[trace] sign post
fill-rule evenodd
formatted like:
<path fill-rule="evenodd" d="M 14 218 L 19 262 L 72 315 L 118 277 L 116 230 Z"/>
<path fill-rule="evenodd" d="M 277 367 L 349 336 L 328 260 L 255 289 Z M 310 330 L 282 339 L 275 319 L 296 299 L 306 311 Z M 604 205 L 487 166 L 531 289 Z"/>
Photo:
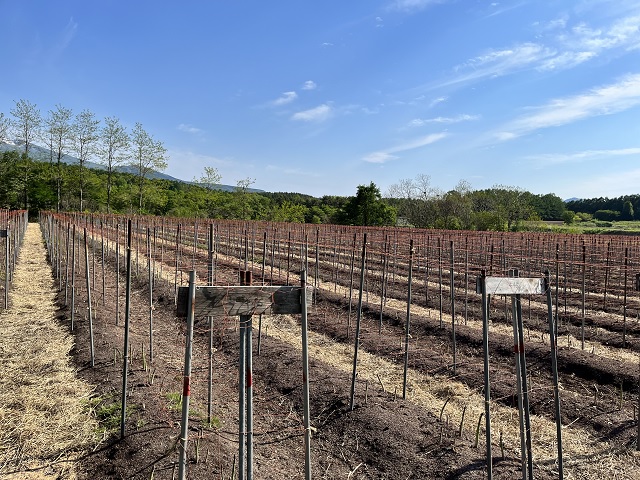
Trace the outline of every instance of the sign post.
<path fill-rule="evenodd" d="M 251 286 L 251 271 L 240 272 L 242 286 L 193 286 L 190 275 L 190 287 L 179 287 L 177 294 L 177 316 L 182 317 L 223 317 L 240 316 L 239 395 L 239 426 L 238 430 L 239 444 L 239 471 L 238 480 L 252 480 L 253 470 L 252 461 L 253 457 L 252 432 L 253 420 L 252 391 L 252 362 L 251 319 L 252 315 L 273 314 L 301 314 L 303 321 L 303 350 L 302 354 L 303 372 L 303 401 L 305 436 L 305 480 L 311 480 L 310 451 L 310 438 L 308 380 L 308 353 L 306 329 L 307 305 L 312 302 L 313 288 L 306 286 L 306 271 L 301 273 L 301 286 Z M 187 429 L 181 442 L 187 443 Z M 180 461 L 186 463 L 186 455 L 181 455 Z"/>

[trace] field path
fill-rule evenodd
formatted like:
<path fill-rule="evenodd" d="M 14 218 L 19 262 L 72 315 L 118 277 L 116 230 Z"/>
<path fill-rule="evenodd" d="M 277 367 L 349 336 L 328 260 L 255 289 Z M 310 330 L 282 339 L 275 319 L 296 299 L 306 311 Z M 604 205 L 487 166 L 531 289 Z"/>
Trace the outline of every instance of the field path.
<path fill-rule="evenodd" d="M 89 385 L 77 379 L 69 357 L 74 342 L 67 329 L 56 320 L 56 292 L 39 225 L 29 223 L 19 256 L 10 293 L 10 308 L 0 314 L 0 476 L 9 479 L 74 479 L 73 460 L 94 442 L 95 425 L 90 418 L 86 401 L 91 391 Z"/>

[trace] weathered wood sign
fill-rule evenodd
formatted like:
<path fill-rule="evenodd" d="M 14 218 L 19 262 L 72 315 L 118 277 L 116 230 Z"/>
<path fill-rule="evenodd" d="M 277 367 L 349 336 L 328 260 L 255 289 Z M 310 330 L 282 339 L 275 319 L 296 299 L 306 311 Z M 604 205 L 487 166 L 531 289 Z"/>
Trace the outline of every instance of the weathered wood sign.
<path fill-rule="evenodd" d="M 545 293 L 544 279 L 540 278 L 499 277 L 484 277 L 485 286 L 487 295 L 505 295 L 522 294 L 526 295 L 541 294 Z M 482 293 L 480 281 L 477 285 L 477 293 Z"/>
<path fill-rule="evenodd" d="M 197 286 L 195 294 L 194 313 L 197 317 L 205 317 L 271 314 L 302 314 L 301 291 L 301 286 Z M 177 317 L 187 317 L 188 293 L 188 287 L 180 287 L 178 292 L 177 305 Z M 313 287 L 306 287 L 307 304 L 311 304 Z"/>

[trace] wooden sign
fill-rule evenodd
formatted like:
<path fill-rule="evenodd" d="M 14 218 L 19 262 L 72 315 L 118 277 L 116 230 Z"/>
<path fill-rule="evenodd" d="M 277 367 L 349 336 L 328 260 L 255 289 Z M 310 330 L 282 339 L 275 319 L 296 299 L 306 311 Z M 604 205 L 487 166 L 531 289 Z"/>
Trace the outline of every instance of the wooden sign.
<path fill-rule="evenodd" d="M 545 294 L 544 278 L 502 277 L 484 277 L 486 293 L 488 295 L 539 294 Z M 477 287 L 477 293 L 482 293 L 481 287 L 482 287 L 480 277 Z"/>
<path fill-rule="evenodd" d="M 301 294 L 301 287 L 297 286 L 202 286 L 195 289 L 194 313 L 195 317 L 208 317 L 268 314 L 298 314 L 302 313 Z M 177 317 L 186 317 L 188 305 L 188 287 L 180 287 L 178 292 L 177 305 Z M 311 305 L 313 287 L 307 287 L 306 292 L 307 304 Z"/>

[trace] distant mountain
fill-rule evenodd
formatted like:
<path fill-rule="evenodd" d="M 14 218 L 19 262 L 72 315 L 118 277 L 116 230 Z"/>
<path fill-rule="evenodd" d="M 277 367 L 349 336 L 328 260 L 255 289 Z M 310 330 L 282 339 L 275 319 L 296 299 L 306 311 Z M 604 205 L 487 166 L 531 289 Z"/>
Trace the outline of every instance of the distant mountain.
<path fill-rule="evenodd" d="M 30 147 L 30 155 L 33 160 L 44 162 L 57 161 L 50 149 L 33 144 Z M 24 143 L 18 141 L 12 142 L 0 141 L 0 154 L 6 151 L 17 151 L 22 152 Z M 152 179 L 158 179 L 192 184 L 195 182 L 182 180 L 161 172 L 151 171 L 147 178 Z M 79 165 L 79 158 L 66 154 L 60 159 L 63 163 L 71 165 Z M 136 174 L 136 168 L 127 164 L 126 165 L 118 166 L 113 170 L 123 173 Z M 105 166 L 99 163 L 87 161 L 84 166 L 91 169 L 106 170 Z M 216 186 L 216 189 L 224 191 L 235 191 L 237 187 L 221 184 Z M 265 191 L 258 189 L 250 189 L 246 190 L 253 193 L 260 193 Z"/>
<path fill-rule="evenodd" d="M 573 201 L 578 201 L 582 199 L 576 197 L 572 197 L 568 199 L 565 199 L 564 202 L 567 203 Z"/>

